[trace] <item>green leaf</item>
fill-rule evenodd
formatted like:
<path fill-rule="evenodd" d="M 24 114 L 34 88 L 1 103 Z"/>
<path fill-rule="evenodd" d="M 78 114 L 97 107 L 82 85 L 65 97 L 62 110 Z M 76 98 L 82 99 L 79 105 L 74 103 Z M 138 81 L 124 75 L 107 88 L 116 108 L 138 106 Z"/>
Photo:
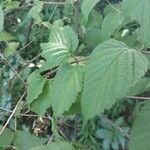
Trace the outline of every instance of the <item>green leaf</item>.
<path fill-rule="evenodd" d="M 19 43 L 17 42 L 10 42 L 6 48 L 5 49 L 4 53 L 5 57 L 7 57 L 14 53 L 17 49 L 19 45 Z"/>
<path fill-rule="evenodd" d="M 134 13 L 137 7 L 141 0 L 123 0 L 122 3 L 123 12 L 126 16 L 131 17 L 132 17 L 132 16 Z"/>
<path fill-rule="evenodd" d="M 4 15 L 1 4 L 0 7 L 0 32 L 2 32 L 4 23 Z"/>
<path fill-rule="evenodd" d="M 58 73 L 57 72 L 55 79 L 54 77 L 54 82 L 52 86 L 52 105 L 54 112 L 55 116 L 61 115 L 62 114 L 66 111 L 69 110 L 70 106 L 75 102 L 79 92 L 81 91 L 82 85 L 82 78 L 83 74 L 82 69 L 80 66 L 72 66 L 69 64 L 65 64 L 59 68 Z"/>
<path fill-rule="evenodd" d="M 43 116 L 45 113 L 47 108 L 50 107 L 51 99 L 50 100 L 51 85 L 51 81 L 49 80 L 50 81 L 46 81 L 45 86 L 44 84 L 43 92 L 39 95 L 37 99 L 34 100 L 31 104 L 31 110 L 35 112 L 40 116 Z"/>
<path fill-rule="evenodd" d="M 105 109 L 109 109 L 117 100 L 125 96 L 129 91 L 130 87 L 135 85 L 145 73 L 147 70 L 148 65 L 148 61 L 144 55 L 137 51 L 133 49 L 129 49 L 124 43 L 114 40 L 110 40 L 101 44 L 95 48 L 87 64 L 87 66 L 85 70 L 85 76 L 82 96 L 81 103 L 81 109 L 85 119 L 89 119 L 93 117 L 98 114 L 101 114 Z"/>
<path fill-rule="evenodd" d="M 86 24 L 87 23 L 89 15 L 93 8 L 100 0 L 84 0 L 81 7 L 81 10 L 85 19 Z"/>
<path fill-rule="evenodd" d="M 0 35 L 0 41 L 4 41 L 8 42 L 14 40 L 16 40 L 16 38 L 12 35 L 10 33 L 3 31 L 2 31 Z"/>
<path fill-rule="evenodd" d="M 3 4 L 7 4 L 5 5 L 6 7 L 5 8 L 5 12 L 6 14 L 10 13 L 13 9 L 19 8 L 21 2 L 15 1 L 5 1 L 7 2 Z"/>
<path fill-rule="evenodd" d="M 117 12 L 112 12 L 114 13 L 108 13 L 110 14 L 106 15 L 102 23 L 102 33 L 101 38 L 102 36 L 103 40 L 109 39 L 110 36 L 114 33 L 116 29 L 118 29 L 121 24 L 123 23 L 124 19 L 123 15 Z"/>
<path fill-rule="evenodd" d="M 73 115 L 81 112 L 80 98 L 80 96 L 78 96 L 76 102 L 72 104 L 72 105 L 69 110 L 64 113 L 64 115 L 69 116 L 69 115 Z"/>
<path fill-rule="evenodd" d="M 150 14 L 149 16 L 150 8 L 150 1 L 148 0 L 141 1 L 139 0 L 131 0 L 133 1 L 128 0 L 124 0 L 123 3 L 124 14 L 138 20 L 141 26 L 141 40 L 146 47 L 150 48 L 150 33 L 147 31 L 149 31 L 150 21 Z"/>
<path fill-rule="evenodd" d="M 53 118 L 51 118 L 51 130 L 55 138 L 56 143 L 57 142 L 59 142 L 63 140 L 65 139 L 61 136 L 60 136 L 59 132 L 59 128 L 57 124 L 57 121 Z"/>
<path fill-rule="evenodd" d="M 36 71 L 32 73 L 29 77 L 27 81 L 28 86 L 27 91 L 27 103 L 30 104 L 37 98 L 38 98 L 38 96 L 42 93 L 45 82 L 45 79 L 37 72 L 39 71 Z"/>
<path fill-rule="evenodd" d="M 42 55 L 48 55 L 55 58 L 55 62 L 53 63 L 61 63 L 69 59 L 71 55 L 71 53 L 77 49 L 78 44 L 78 40 L 77 36 L 73 30 L 73 29 L 68 26 L 64 26 L 66 27 L 53 27 L 51 32 L 50 35 L 49 39 L 49 43 L 45 43 L 41 44 L 41 48 L 43 49 Z"/>
<path fill-rule="evenodd" d="M 139 30 L 135 30 L 134 33 L 133 31 L 131 35 L 129 32 L 124 36 L 123 35 L 123 40 L 122 41 L 126 43 L 130 48 L 141 47 L 141 42 L 139 42 Z"/>
<path fill-rule="evenodd" d="M 72 144 L 65 142 L 61 142 L 57 143 L 59 142 L 56 142 L 49 144 L 45 146 L 42 146 L 30 149 L 31 150 L 75 150 L 73 146 L 72 145 Z"/>
<path fill-rule="evenodd" d="M 122 8 L 121 3 L 116 3 L 118 4 L 113 4 L 109 5 L 111 4 L 107 5 L 106 6 L 103 11 L 103 15 L 105 16 L 111 13 L 117 12 L 118 13 L 122 13 Z"/>
<path fill-rule="evenodd" d="M 101 43 L 102 40 L 100 39 L 102 39 L 101 34 L 101 30 L 97 28 L 92 28 L 92 29 L 87 31 L 84 36 L 84 39 L 87 44 L 92 47 L 96 46 Z"/>
<path fill-rule="evenodd" d="M 129 150 L 149 150 L 150 146 L 150 120 L 149 122 L 150 118 L 150 102 L 147 102 L 143 107 L 133 126 L 132 129 L 130 139 L 131 139 L 129 143 Z"/>
<path fill-rule="evenodd" d="M 92 10 L 89 16 L 88 21 L 86 25 L 86 27 L 88 30 L 93 28 L 97 28 L 100 29 L 101 27 L 102 22 L 103 18 L 103 17 L 100 13 L 99 11 L 93 10 Z"/>
<path fill-rule="evenodd" d="M 136 12 L 137 17 L 141 26 L 141 40 L 145 46 L 148 46 L 146 47 L 150 48 L 150 31 L 149 33 L 150 25 L 150 14 L 149 16 L 150 8 L 150 0 L 143 0 L 145 1 L 140 1 L 139 5 Z"/>
<path fill-rule="evenodd" d="M 35 20 L 35 24 L 38 24 L 42 22 L 42 20 L 40 16 L 40 12 L 42 11 L 43 7 L 43 2 L 42 2 L 38 0 L 34 0 L 34 5 L 31 9 L 28 14 L 28 17 L 30 17 L 34 19 Z"/>
<path fill-rule="evenodd" d="M 0 136 L 0 150 L 2 148 L 6 148 L 10 145 L 11 145 L 13 138 L 13 132 L 9 129 L 6 128 Z M 0 126 L 0 130 L 1 128 L 3 126 Z M 9 137 L 9 138 L 8 139 L 8 137 Z"/>
<path fill-rule="evenodd" d="M 141 93 L 150 91 L 150 79 L 145 77 L 146 78 L 142 78 L 135 86 L 130 88 L 128 96 L 129 95 L 136 95 L 141 94 Z"/>
<path fill-rule="evenodd" d="M 43 138 L 39 138 L 33 135 L 28 132 L 21 131 L 17 131 L 13 142 L 14 146 L 19 150 L 27 150 L 34 147 L 40 146 L 46 142 L 47 140 Z"/>
<path fill-rule="evenodd" d="M 47 60 L 40 65 L 42 65 L 39 69 L 40 73 L 41 72 L 51 69 L 49 68 L 53 68 L 59 65 L 59 63 L 57 61 L 57 57 L 55 56 L 50 55 L 52 54 L 45 54 L 47 53 L 43 54 L 45 53 L 41 54 L 42 57 L 46 59 Z"/>

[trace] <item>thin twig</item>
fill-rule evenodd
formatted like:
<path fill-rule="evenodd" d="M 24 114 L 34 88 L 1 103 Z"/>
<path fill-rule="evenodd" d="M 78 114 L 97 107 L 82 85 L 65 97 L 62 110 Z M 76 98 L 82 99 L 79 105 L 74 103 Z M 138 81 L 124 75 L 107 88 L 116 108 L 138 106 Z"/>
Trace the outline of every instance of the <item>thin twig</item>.
<path fill-rule="evenodd" d="M 48 144 L 52 142 L 54 135 L 52 134 L 49 139 L 47 143 Z"/>
<path fill-rule="evenodd" d="M 113 122 L 109 119 L 108 118 L 107 116 L 103 115 L 102 118 L 114 128 L 120 132 L 126 137 L 129 139 L 130 139 L 130 136 L 127 134 L 129 133 L 127 133 L 119 126 L 115 123 Z"/>
<path fill-rule="evenodd" d="M 11 119 L 15 113 L 20 103 L 26 94 L 26 91 L 25 91 L 17 103 L 14 109 L 9 117 L 7 121 L 0 131 L 0 135 L 1 135 L 7 126 Z"/>
<path fill-rule="evenodd" d="M 70 62 L 70 64 L 73 64 L 85 61 L 89 59 L 89 57 L 83 57 L 85 58 L 77 59 L 74 61 Z M 44 75 L 44 77 L 48 77 L 57 72 L 58 68 L 58 66 L 56 66 L 55 69 L 52 70 Z"/>
<path fill-rule="evenodd" d="M 1 33 L 3 39 L 8 46 L 13 52 L 14 50 L 12 48 L 3 35 L 3 33 Z M 17 54 L 17 58 L 18 57 L 24 62 L 25 62 L 21 56 L 19 55 L 15 52 L 15 54 Z"/>
<path fill-rule="evenodd" d="M 139 51 L 142 53 L 146 54 L 150 54 L 150 51 Z"/>
<path fill-rule="evenodd" d="M 62 2 L 54 1 L 56 2 L 52 1 L 54 2 L 50 1 L 52 2 L 46 1 L 44 1 L 43 4 L 46 5 L 60 5 L 73 4 L 73 2 Z M 27 4 L 29 5 L 22 6 L 16 9 L 25 9 L 29 7 L 31 7 L 35 4 Z"/>
<path fill-rule="evenodd" d="M 41 35 L 39 34 L 27 44 L 22 48 L 18 51 L 20 52 L 22 51 L 27 47 L 35 40 Z M 41 53 L 36 56 L 31 60 L 30 60 L 26 63 L 25 68 L 27 66 L 35 60 L 39 58 L 40 57 L 42 53 Z M 48 20 L 49 23 L 53 17 L 56 10 L 58 6 L 57 4 L 54 8 L 54 9 L 51 15 Z M 43 29 L 39 32 L 41 33 L 44 29 Z"/>
<path fill-rule="evenodd" d="M 16 150 L 16 147 L 9 145 L 0 145 L 0 148 L 5 147 L 10 148 Z"/>
<path fill-rule="evenodd" d="M 20 116 L 25 117 L 34 117 L 38 118 L 39 116 L 38 115 L 30 114 L 25 114 L 21 113 Z M 42 118 L 45 119 L 51 120 L 51 118 L 43 116 Z"/>
<path fill-rule="evenodd" d="M 31 19 L 28 26 L 26 33 L 25 37 L 26 35 L 25 44 L 26 46 L 29 42 L 30 33 L 32 28 L 33 23 L 33 19 Z"/>
<path fill-rule="evenodd" d="M 8 66 L 9 66 L 16 76 L 18 76 L 18 78 L 22 81 L 25 86 L 26 84 L 26 83 L 22 78 L 18 72 L 14 69 L 4 56 L 0 53 L 1 58 L 5 61 Z"/>
<path fill-rule="evenodd" d="M 3 108 L 4 107 L 0 107 L 0 110 L 5 111 L 11 113 L 13 111 Z"/>
<path fill-rule="evenodd" d="M 26 117 L 40 117 L 38 115 L 32 114 L 20 113 L 19 116 Z M 0 107 L 0 110 L 5 111 L 5 113 L 0 113 L 4 115 L 5 114 L 9 114 L 13 112 L 13 111 Z M 51 120 L 52 118 L 48 116 L 49 117 L 44 116 L 41 118 Z M 18 108 L 17 110 L 19 110 Z"/>
<path fill-rule="evenodd" d="M 58 6 L 57 4 L 54 8 L 54 9 L 51 15 L 48 20 L 50 22 L 53 17 Z"/>
<path fill-rule="evenodd" d="M 124 98 L 134 99 L 138 100 L 136 99 L 141 100 L 150 100 L 150 97 L 145 97 L 133 96 L 127 96 Z"/>
<path fill-rule="evenodd" d="M 75 26 L 76 32 L 79 36 L 79 3 L 80 5 L 79 0 L 75 0 L 77 1 L 74 3 L 74 10 L 75 22 Z"/>
<path fill-rule="evenodd" d="M 56 2 L 52 1 L 54 2 L 44 1 L 43 4 L 48 5 L 62 5 L 69 4 L 73 4 L 73 2 Z"/>
<path fill-rule="evenodd" d="M 119 13 L 123 13 L 122 12 L 112 5 L 109 0 L 106 0 L 109 5 L 116 11 Z"/>
<path fill-rule="evenodd" d="M 58 68 L 55 69 L 45 74 L 44 77 L 48 77 L 55 73 L 56 71 L 57 73 Z"/>
<path fill-rule="evenodd" d="M 70 64 L 72 64 L 82 62 L 86 61 L 90 58 L 88 56 L 86 57 L 84 57 L 80 59 L 76 59 L 75 61 L 70 62 Z"/>
<path fill-rule="evenodd" d="M 18 51 L 16 52 L 19 53 L 29 46 L 29 45 L 37 39 L 40 35 L 39 33 L 36 37 L 35 37 L 28 43 Z"/>

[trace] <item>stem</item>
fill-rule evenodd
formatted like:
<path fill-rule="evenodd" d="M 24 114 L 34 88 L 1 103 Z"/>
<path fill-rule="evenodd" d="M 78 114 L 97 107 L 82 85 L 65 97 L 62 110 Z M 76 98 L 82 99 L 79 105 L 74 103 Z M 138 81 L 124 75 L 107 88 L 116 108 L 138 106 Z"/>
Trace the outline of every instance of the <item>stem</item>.
<path fill-rule="evenodd" d="M 109 0 L 106 0 L 109 5 L 116 11 L 119 13 L 123 13 L 121 11 L 116 8 L 111 4 Z"/>
<path fill-rule="evenodd" d="M 14 73 L 17 77 L 18 75 L 18 78 L 22 81 L 25 86 L 26 84 L 26 83 L 22 78 L 18 72 L 14 69 L 4 56 L 0 53 L 0 55 L 2 58 L 11 69 Z"/>
<path fill-rule="evenodd" d="M 130 139 L 130 136 L 119 126 L 115 123 L 111 121 L 111 120 L 106 117 L 108 116 L 103 115 L 102 118 L 109 124 L 114 128 L 120 132 L 126 137 L 129 139 Z"/>
<path fill-rule="evenodd" d="M 133 99 L 140 100 L 150 100 L 150 97 L 144 97 L 132 96 L 126 96 L 125 98 Z"/>
<path fill-rule="evenodd" d="M 146 54 L 150 54 L 150 51 L 139 51 L 142 53 Z"/>
<path fill-rule="evenodd" d="M 17 103 L 14 109 L 9 117 L 7 121 L 0 131 L 0 135 L 1 135 L 9 123 L 16 111 L 20 103 L 26 94 L 26 91 L 25 91 Z"/>
<path fill-rule="evenodd" d="M 44 77 L 48 77 L 57 72 L 59 66 L 56 66 L 55 69 L 52 70 L 44 75 Z M 70 62 L 70 64 L 73 64 L 85 61 L 89 59 L 89 57 L 83 57 L 85 58 L 78 59 L 74 61 Z"/>
<path fill-rule="evenodd" d="M 54 2 L 55 1 L 51 2 L 46 1 L 44 2 L 43 3 L 43 4 L 50 5 L 62 5 L 69 4 L 73 4 L 73 2 L 56 2 L 58 1 Z"/>

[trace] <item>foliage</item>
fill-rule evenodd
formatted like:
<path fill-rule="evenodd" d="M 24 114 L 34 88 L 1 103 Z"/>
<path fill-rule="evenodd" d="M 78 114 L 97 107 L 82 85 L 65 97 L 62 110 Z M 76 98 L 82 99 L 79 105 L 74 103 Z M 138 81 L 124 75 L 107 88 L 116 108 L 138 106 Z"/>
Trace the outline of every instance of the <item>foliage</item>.
<path fill-rule="evenodd" d="M 56 76 L 53 83 L 52 88 L 51 96 L 52 102 L 51 101 L 54 112 L 54 115 L 58 116 L 62 114 L 66 111 L 68 111 L 70 107 L 75 101 L 77 97 L 79 92 L 81 91 L 82 85 L 82 76 L 83 78 L 82 72 L 82 68 L 79 67 L 81 66 L 72 66 L 68 64 L 62 65 Z"/>
<path fill-rule="evenodd" d="M 131 133 L 131 140 L 129 144 L 129 149 L 132 150 L 136 150 L 141 149 L 146 150 L 148 149 L 150 145 L 149 140 L 148 141 L 150 134 L 149 136 L 149 132 L 148 132 L 150 127 L 149 122 L 149 117 L 150 105 L 148 101 L 142 109 L 141 112 L 137 118 L 133 126 L 133 129 Z M 143 142 L 141 142 L 142 140 Z M 143 140 L 144 138 L 144 141 Z"/>
<path fill-rule="evenodd" d="M 149 102 L 144 102 L 149 100 L 150 82 L 150 59 L 149 55 L 150 41 L 150 15 L 149 17 L 150 4 L 150 0 L 124 0 L 120 1 L 110 0 L 81 0 L 49 1 L 35 0 L 31 1 L 7 0 L 2 0 L 0 3 L 0 149 L 39 150 L 53 149 L 60 150 L 85 150 L 83 149 L 122 150 L 126 149 L 133 150 L 146 150 L 150 147 L 149 136 Z M 132 127 L 130 141 L 129 139 L 130 130 Z"/>
<path fill-rule="evenodd" d="M 81 8 L 82 10 L 83 16 L 84 14 L 85 22 L 89 21 L 88 20 L 88 17 L 91 11 L 96 4 L 97 2 L 98 4 L 99 0 L 95 0 L 91 1 L 92 0 L 85 0 L 87 1 L 83 1 Z M 87 8 L 88 8 L 88 9 L 87 10 Z"/>
<path fill-rule="evenodd" d="M 125 149 L 126 142 L 124 136 L 123 138 L 123 134 L 114 128 L 109 124 L 108 123 L 105 119 L 101 119 L 100 123 L 101 127 L 104 127 L 99 129 L 96 132 L 96 134 L 97 138 L 102 139 L 103 139 L 103 148 L 106 149 L 110 149 L 108 148 L 112 147 L 112 149 L 119 150 L 120 144 L 122 148 Z M 119 126 L 121 126 L 123 123 L 123 117 L 122 119 L 121 117 L 117 119 L 114 123 Z M 126 132 L 127 134 L 128 128 L 122 128 L 122 130 L 125 134 Z"/>
<path fill-rule="evenodd" d="M 107 109 L 110 107 L 119 99 L 124 97 L 130 88 L 132 86 L 139 81 L 139 80 L 144 74 L 146 72 L 148 63 L 145 57 L 141 54 L 132 49 L 128 49 L 124 44 L 117 41 L 111 40 L 113 41 L 108 41 L 101 44 L 95 48 L 85 70 L 85 79 L 83 89 L 82 99 L 81 104 L 84 117 L 88 119 L 95 116 L 97 114 L 101 113 L 105 110 L 103 109 Z M 89 107 L 88 110 L 85 108 Z M 105 93 L 107 90 L 107 94 Z"/>
<path fill-rule="evenodd" d="M 0 26 L 0 33 L 3 29 L 4 19 L 2 7 L 0 4 L 0 23 L 1 21 Z"/>

